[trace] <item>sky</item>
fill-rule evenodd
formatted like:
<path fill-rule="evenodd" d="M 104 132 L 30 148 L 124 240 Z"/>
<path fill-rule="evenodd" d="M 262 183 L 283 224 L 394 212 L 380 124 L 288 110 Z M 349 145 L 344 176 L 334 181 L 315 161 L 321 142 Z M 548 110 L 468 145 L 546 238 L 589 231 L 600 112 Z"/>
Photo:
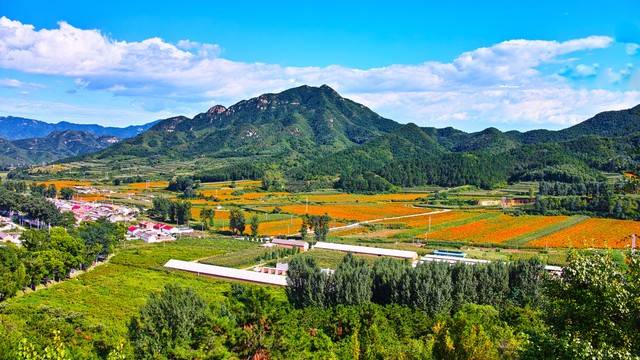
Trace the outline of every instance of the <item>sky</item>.
<path fill-rule="evenodd" d="M 67 121 L 115 126 L 138 124 L 177 115 L 193 116 L 216 104 L 228 106 L 240 100 L 305 84 L 316 86 L 327 84 L 346 96 L 397 122 L 475 131 L 494 126 L 502 130 L 559 129 L 578 123 L 601 111 L 624 109 L 640 104 L 640 1 L 487 1 L 423 2 L 321 1 L 238 2 L 190 1 L 30 1 L 0 0 L 0 116 L 20 116 L 52 122 Z"/>

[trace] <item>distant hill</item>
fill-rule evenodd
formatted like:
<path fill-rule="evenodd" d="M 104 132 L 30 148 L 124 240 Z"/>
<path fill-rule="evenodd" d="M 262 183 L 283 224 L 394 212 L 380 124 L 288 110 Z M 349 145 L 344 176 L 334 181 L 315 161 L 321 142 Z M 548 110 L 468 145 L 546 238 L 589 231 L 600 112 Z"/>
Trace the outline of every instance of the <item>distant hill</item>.
<path fill-rule="evenodd" d="M 119 138 L 112 136 L 98 136 L 86 132 L 71 130 L 53 132 L 44 137 L 24 139 L 11 141 L 0 138 L 0 167 L 20 166 L 46 163 L 73 156 L 81 155 L 97 151 L 105 148 L 118 142 Z"/>
<path fill-rule="evenodd" d="M 145 131 L 154 125 L 157 121 L 142 125 L 136 126 L 130 126 L 122 128 L 114 127 L 104 127 L 100 125 L 90 124 L 77 124 L 63 121 L 54 124 L 36 120 L 10 116 L 0 117 L 0 137 L 9 140 L 14 140 L 44 137 L 53 132 L 70 130 L 87 132 L 97 136 L 114 136 L 122 139 L 133 137 Z"/>

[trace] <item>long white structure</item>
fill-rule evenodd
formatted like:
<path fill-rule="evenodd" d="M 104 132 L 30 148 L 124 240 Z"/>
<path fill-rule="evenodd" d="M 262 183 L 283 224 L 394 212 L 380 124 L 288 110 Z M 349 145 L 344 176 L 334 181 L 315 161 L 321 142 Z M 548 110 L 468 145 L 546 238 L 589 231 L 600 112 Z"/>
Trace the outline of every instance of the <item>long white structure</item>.
<path fill-rule="evenodd" d="M 204 264 L 193 262 L 170 259 L 163 267 L 186 271 L 194 273 L 223 278 L 232 279 L 264 284 L 283 286 L 287 286 L 286 276 L 258 272 L 218 266 Z"/>
<path fill-rule="evenodd" d="M 381 256 L 386 256 L 414 260 L 418 259 L 418 254 L 413 251 L 399 250 L 383 248 L 350 245 L 344 244 L 324 242 L 318 242 L 312 247 L 315 249 L 320 249 L 333 250 L 361 254 Z"/>
<path fill-rule="evenodd" d="M 459 257 L 455 256 L 433 255 L 426 255 L 421 258 L 421 262 L 445 262 L 450 264 L 461 263 L 473 265 L 476 264 L 485 264 L 490 262 L 489 260 L 477 259 Z"/>

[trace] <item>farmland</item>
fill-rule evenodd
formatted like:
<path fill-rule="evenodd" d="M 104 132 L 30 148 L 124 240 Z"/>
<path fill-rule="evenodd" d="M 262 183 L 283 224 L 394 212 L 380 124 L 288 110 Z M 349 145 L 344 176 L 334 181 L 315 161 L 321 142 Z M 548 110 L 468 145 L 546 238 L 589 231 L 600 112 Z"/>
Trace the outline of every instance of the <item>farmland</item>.
<path fill-rule="evenodd" d="M 283 191 L 269 192 L 262 190 L 260 181 L 246 181 L 201 183 L 196 191 L 199 197 L 186 200 L 191 202 L 192 224 L 197 226 L 202 208 L 215 209 L 214 222 L 209 231 L 213 234 L 223 235 L 229 232 L 229 210 L 235 207 L 243 210 L 247 224 L 252 216 L 257 216 L 259 220 L 258 234 L 269 236 L 295 235 L 299 232 L 303 215 L 330 215 L 331 240 L 353 243 L 363 242 L 396 243 L 436 243 L 442 246 L 462 247 L 477 246 L 498 246 L 502 248 L 612 248 L 623 249 L 629 246 L 631 234 L 640 232 L 639 222 L 580 216 L 556 215 L 552 216 L 530 215 L 515 216 L 494 206 L 446 207 L 429 205 L 429 201 L 440 188 L 405 189 L 401 192 L 380 194 L 351 194 L 332 190 L 296 193 Z M 161 196 L 175 200 L 179 199 L 178 194 L 167 190 L 168 181 L 147 181 L 116 186 L 98 182 L 59 179 L 37 183 L 53 184 L 58 188 L 76 186 L 91 186 L 97 193 L 78 194 L 77 199 L 89 201 L 111 201 L 146 208 L 150 206 L 154 197 Z M 466 186 L 447 190 L 451 197 L 468 200 L 499 199 L 505 196 L 522 196 L 535 188 L 535 183 L 519 183 L 500 189 L 486 191 Z"/>

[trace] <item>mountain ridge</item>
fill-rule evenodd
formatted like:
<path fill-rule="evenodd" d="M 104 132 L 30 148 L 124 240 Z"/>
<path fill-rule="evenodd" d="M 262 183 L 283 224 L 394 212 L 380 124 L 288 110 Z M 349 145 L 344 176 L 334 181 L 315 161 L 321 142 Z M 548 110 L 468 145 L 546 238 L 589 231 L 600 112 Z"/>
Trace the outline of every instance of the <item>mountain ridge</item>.
<path fill-rule="evenodd" d="M 44 137 L 55 131 L 63 131 L 67 130 L 82 131 L 91 133 L 97 136 L 114 136 L 123 139 L 133 137 L 155 125 L 159 120 L 154 121 L 143 125 L 131 125 L 124 127 L 111 127 L 94 124 L 79 124 L 65 121 L 61 121 L 56 123 L 50 123 L 39 120 L 12 116 L 0 116 L 0 137 L 9 140 L 18 140 L 32 138 L 39 138 Z"/>

